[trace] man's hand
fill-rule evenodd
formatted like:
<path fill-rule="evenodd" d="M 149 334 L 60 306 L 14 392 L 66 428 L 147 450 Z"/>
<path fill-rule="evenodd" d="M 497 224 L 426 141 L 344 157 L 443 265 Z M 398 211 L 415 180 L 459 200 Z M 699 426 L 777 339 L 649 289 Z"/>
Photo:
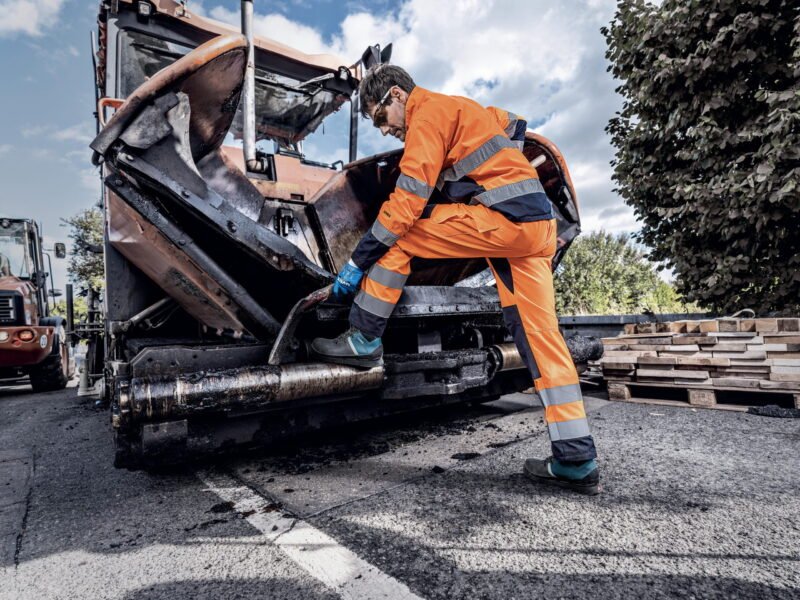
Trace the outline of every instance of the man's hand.
<path fill-rule="evenodd" d="M 341 301 L 345 300 L 347 297 L 355 294 L 365 273 L 350 260 L 341 270 L 337 276 L 333 287 L 332 294 L 334 299 Z"/>

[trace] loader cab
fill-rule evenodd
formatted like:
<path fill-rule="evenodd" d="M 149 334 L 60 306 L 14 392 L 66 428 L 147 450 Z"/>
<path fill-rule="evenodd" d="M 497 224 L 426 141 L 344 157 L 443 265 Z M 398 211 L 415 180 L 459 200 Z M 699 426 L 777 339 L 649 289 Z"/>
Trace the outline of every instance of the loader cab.
<path fill-rule="evenodd" d="M 48 284 L 52 287 L 52 275 L 44 263 L 45 256 L 42 250 L 40 233 L 35 221 L 24 219 L 0 219 L 0 283 L 0 289 L 9 293 L 13 290 L 24 290 L 35 297 L 35 316 L 43 317 L 49 315 Z"/>
<path fill-rule="evenodd" d="M 1 220 L 0 225 L 0 277 L 14 277 L 22 279 L 30 279 L 36 270 L 34 265 L 35 245 L 30 235 L 26 221 L 19 221 Z"/>

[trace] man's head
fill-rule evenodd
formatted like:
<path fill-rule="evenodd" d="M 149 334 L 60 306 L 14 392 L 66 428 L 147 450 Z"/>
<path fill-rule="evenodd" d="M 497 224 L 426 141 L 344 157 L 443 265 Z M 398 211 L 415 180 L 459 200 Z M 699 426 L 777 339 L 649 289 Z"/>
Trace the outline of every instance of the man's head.
<path fill-rule="evenodd" d="M 388 64 L 379 64 L 369 69 L 361 81 L 359 88 L 362 115 L 373 120 L 374 125 L 380 129 L 383 135 L 390 134 L 404 142 L 406 133 L 405 113 L 406 103 L 409 95 L 416 85 L 410 75 L 402 68 Z"/>

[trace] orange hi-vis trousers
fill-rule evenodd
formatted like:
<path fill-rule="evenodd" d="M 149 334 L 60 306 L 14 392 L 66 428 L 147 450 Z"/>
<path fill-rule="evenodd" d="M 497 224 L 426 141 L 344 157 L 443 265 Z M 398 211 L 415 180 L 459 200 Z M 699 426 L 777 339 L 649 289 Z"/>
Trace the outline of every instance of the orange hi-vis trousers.
<path fill-rule="evenodd" d="M 534 386 L 545 408 L 544 416 L 549 430 L 554 457 L 561 461 L 584 461 L 597 457 L 587 420 L 577 373 L 570 354 L 558 327 L 551 267 L 551 261 L 556 249 L 556 220 L 542 220 L 524 223 L 511 222 L 498 212 L 481 205 L 441 204 L 434 207 L 429 218 L 418 219 L 414 224 L 367 273 L 350 313 L 350 324 L 368 335 L 381 336 L 409 275 L 411 258 L 486 258 L 494 273 L 504 318 L 524 362 L 532 375 Z"/>

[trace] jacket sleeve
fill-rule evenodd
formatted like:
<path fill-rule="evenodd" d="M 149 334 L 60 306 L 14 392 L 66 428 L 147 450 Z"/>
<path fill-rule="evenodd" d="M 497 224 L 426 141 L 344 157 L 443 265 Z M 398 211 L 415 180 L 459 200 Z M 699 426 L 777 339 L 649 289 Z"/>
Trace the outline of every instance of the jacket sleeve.
<path fill-rule="evenodd" d="M 441 126 L 417 116 L 407 133 L 405 148 L 400 164 L 401 173 L 397 181 L 395 189 L 381 207 L 377 218 L 368 232 L 363 236 L 352 255 L 352 261 L 363 270 L 367 270 L 385 254 L 394 243 L 406 233 L 421 215 L 433 191 L 443 165 L 447 150 L 445 140 L 450 138 Z"/>
<path fill-rule="evenodd" d="M 500 108 L 489 106 L 486 110 L 490 112 L 509 138 L 518 144 L 521 150 L 525 139 L 525 134 L 527 127 L 527 122 L 523 117 Z"/>

